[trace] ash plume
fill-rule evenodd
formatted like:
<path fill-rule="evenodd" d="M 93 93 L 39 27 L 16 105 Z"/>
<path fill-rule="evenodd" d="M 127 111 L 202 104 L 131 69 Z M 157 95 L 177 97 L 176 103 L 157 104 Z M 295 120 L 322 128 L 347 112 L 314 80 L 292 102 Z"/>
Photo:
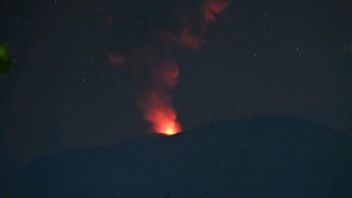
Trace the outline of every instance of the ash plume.
<path fill-rule="evenodd" d="M 116 67 L 122 67 L 127 68 L 135 81 L 136 91 L 137 103 L 142 112 L 144 117 L 152 126 L 152 131 L 168 135 L 172 135 L 181 131 L 181 126 L 177 119 L 177 114 L 173 105 L 172 92 L 177 85 L 177 81 L 179 74 L 179 67 L 172 55 L 175 48 L 186 48 L 195 49 L 199 48 L 204 41 L 205 34 L 209 24 L 216 21 L 216 15 L 222 12 L 229 5 L 229 0 L 141 0 L 125 1 L 99 1 L 94 5 L 94 9 L 113 30 L 113 49 L 110 55 L 111 63 Z"/>

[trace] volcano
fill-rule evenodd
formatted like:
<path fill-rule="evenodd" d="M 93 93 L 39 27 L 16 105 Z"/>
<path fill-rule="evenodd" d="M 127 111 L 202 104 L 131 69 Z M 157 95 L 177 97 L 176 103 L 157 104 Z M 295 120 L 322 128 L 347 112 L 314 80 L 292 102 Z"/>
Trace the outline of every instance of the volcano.
<path fill-rule="evenodd" d="M 163 136 L 153 135 L 134 141 L 122 144 L 97 148 L 86 148 L 45 157 L 35 160 L 19 172 L 13 179 L 10 185 L 9 191 L 12 196 L 18 198 L 72 198 L 83 197 L 87 198 L 150 197 L 157 198 L 176 197 L 191 198 L 195 197 L 210 198 L 232 197 L 241 198 L 274 197 L 289 198 L 336 197 L 343 198 L 352 197 L 352 138 L 317 124 L 292 116 L 267 115 L 250 118 L 238 121 L 216 122 L 205 124 L 197 128 L 172 136 Z"/>

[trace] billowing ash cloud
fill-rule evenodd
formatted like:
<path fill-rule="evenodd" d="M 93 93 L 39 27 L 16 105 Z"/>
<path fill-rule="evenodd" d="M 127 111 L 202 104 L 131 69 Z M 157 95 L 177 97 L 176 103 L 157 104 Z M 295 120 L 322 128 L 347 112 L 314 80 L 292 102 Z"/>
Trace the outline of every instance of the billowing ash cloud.
<path fill-rule="evenodd" d="M 199 48 L 204 41 L 206 31 L 209 24 L 216 21 L 216 15 L 223 11 L 229 3 L 229 0 L 129 0 L 111 1 L 103 0 L 97 2 L 94 7 L 96 13 L 100 15 L 114 30 L 113 51 L 110 56 L 111 63 L 117 67 L 124 67 L 128 68 L 136 83 L 137 97 L 137 103 L 142 111 L 145 119 L 152 124 L 152 131 L 169 135 L 177 133 L 181 130 L 181 126 L 177 120 L 177 116 L 176 111 L 173 106 L 172 95 L 172 91 L 177 85 L 177 81 L 179 73 L 179 67 L 172 55 L 173 49 L 181 47 L 195 49 Z"/>

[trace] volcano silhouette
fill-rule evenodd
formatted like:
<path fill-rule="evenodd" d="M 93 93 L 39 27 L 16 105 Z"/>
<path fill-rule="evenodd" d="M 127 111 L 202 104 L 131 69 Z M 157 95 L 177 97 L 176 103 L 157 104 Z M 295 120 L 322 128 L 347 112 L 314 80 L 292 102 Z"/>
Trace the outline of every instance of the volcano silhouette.
<path fill-rule="evenodd" d="M 335 197 L 339 198 L 352 197 L 352 138 L 319 125 L 293 116 L 274 116 L 270 115 L 229 122 L 213 122 L 171 137 L 157 136 L 152 136 L 128 143 L 101 148 L 82 149 L 40 158 L 29 165 L 16 176 L 11 186 L 12 197 L 21 198 L 30 198 L 34 197 L 47 198 L 110 198 L 142 197 L 213 198 L 229 197 L 240 198 L 265 198 L 269 197 L 292 198 Z"/>

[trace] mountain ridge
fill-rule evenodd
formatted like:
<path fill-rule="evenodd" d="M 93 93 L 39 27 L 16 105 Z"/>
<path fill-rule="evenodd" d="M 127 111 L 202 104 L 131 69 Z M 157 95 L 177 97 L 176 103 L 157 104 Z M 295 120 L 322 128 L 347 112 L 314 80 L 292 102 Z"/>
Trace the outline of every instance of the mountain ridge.
<path fill-rule="evenodd" d="M 213 122 L 171 137 L 157 136 L 151 136 L 138 140 L 122 144 L 100 148 L 83 149 L 59 154 L 38 159 L 21 171 L 14 180 L 12 187 L 12 193 L 17 197 L 136 197 L 259 197 L 349 197 L 352 193 L 348 187 L 352 182 L 352 143 L 351 137 L 337 133 L 327 128 L 294 116 L 260 116 L 233 122 Z"/>

